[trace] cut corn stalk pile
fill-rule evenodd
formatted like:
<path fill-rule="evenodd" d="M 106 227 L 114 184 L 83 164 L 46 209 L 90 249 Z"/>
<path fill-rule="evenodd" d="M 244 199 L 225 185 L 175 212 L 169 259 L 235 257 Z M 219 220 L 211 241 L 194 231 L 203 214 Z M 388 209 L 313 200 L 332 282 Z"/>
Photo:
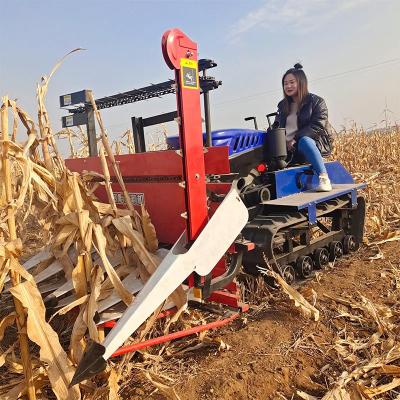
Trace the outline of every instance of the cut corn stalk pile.
<path fill-rule="evenodd" d="M 203 334 L 180 347 L 164 346 L 155 354 L 143 352 L 139 361 L 127 355 L 110 364 L 110 368 L 94 381 L 69 388 L 69 383 L 89 340 L 102 341 L 104 333 L 95 323 L 99 316 L 101 321 L 118 317 L 155 270 L 161 259 L 154 227 L 145 208 L 138 215 L 126 195 L 127 209 L 117 209 L 112 195 L 109 169 L 113 168 L 123 189 L 123 182 L 99 114 L 95 112 L 101 131 L 100 155 L 104 172 L 92 186 L 93 173 L 78 174 L 69 172 L 57 149 L 55 137 L 68 137 L 72 157 L 87 156 L 87 143 L 84 133 L 67 130 L 53 136 L 45 102 L 49 79 L 43 78 L 38 88 L 38 125 L 13 101 L 4 96 L 1 107 L 1 150 L 2 154 L 0 191 L 0 284 L 2 303 L 0 310 L 0 372 L 3 378 L 0 385 L 0 399 L 14 399 L 24 396 L 34 398 L 80 399 L 101 398 L 116 399 L 128 384 L 133 369 L 158 391 L 168 398 L 179 399 L 172 386 L 174 380 L 163 373 L 160 362 L 186 353 L 205 345 L 215 344 L 221 349 L 230 348 L 220 339 L 211 340 Z M 348 368 L 323 399 L 371 399 L 400 386 L 400 344 L 398 336 L 398 313 L 382 305 L 372 304 L 366 297 L 359 295 L 358 300 L 338 298 L 329 299 L 338 304 L 342 317 L 357 321 L 368 327 L 364 336 L 355 338 L 339 337 L 333 348 Z M 400 148 L 400 130 L 394 129 L 389 133 L 346 132 L 336 137 L 334 158 L 342 162 L 359 180 L 370 183 L 365 192 L 368 206 L 366 243 L 381 254 L 379 246 L 388 241 L 400 240 L 400 190 L 398 185 Z M 136 341 L 158 333 L 166 333 L 171 323 L 157 321 L 154 315 L 130 341 Z M 172 320 L 179 329 L 205 323 L 208 314 L 186 311 Z M 115 153 L 134 152 L 131 132 L 127 131 L 119 141 L 114 142 Z M 169 303 L 183 311 L 186 301 L 185 287 L 180 287 L 171 296 Z M 92 193 L 100 178 L 107 191 L 109 204 L 100 203 Z M 302 297 L 297 298 L 296 291 L 290 290 L 289 295 L 305 309 L 312 310 L 315 321 L 318 311 Z M 303 392 L 298 392 L 301 398 L 315 398 Z M 17 135 L 27 135 L 22 142 L 17 141 Z M 52 309 L 52 316 L 46 315 L 45 299 L 47 309 Z M 76 151 L 73 139 L 80 141 Z M 51 77 L 60 64 L 49 75 Z"/>
<path fill-rule="evenodd" d="M 0 339 L 3 339 L 0 366 L 10 374 L 6 384 L 0 385 L 0 399 L 13 399 L 26 395 L 31 399 L 51 388 L 57 399 L 78 399 L 91 393 L 97 397 L 102 390 L 87 384 L 70 388 L 69 384 L 86 346 L 88 340 L 101 341 L 103 334 L 94 321 L 96 315 L 104 322 L 121 314 L 124 308 L 120 303 L 130 304 L 133 298 L 157 267 L 162 257 L 156 253 L 158 245 L 154 227 L 144 206 L 140 215 L 135 211 L 126 193 L 120 172 L 114 158 L 99 114 L 97 114 L 99 124 L 102 129 L 102 146 L 100 150 L 103 168 L 103 183 L 109 196 L 109 205 L 97 201 L 90 186 L 90 173 L 83 177 L 68 171 L 57 150 L 44 102 L 49 79 L 43 78 L 38 88 L 39 126 L 13 101 L 4 96 L 1 107 L 1 123 L 2 177 L 0 185 L 0 284 L 2 299 Z M 109 168 L 113 168 L 127 197 L 128 210 L 117 209 L 113 199 L 109 177 Z M 115 397 L 120 376 L 113 370 L 101 381 L 106 384 L 104 391 Z M 56 314 L 70 314 L 65 332 L 56 329 L 61 318 L 53 315 L 51 322 L 46 318 L 45 297 L 47 309 L 58 310 Z M 182 311 L 186 303 L 186 295 L 183 287 L 178 287 L 172 295 L 170 303 Z M 15 341 L 8 328 L 16 323 L 18 327 L 20 344 Z M 154 317 L 139 334 L 143 337 L 153 328 Z M 17 134 L 21 136 L 21 123 L 27 139 L 21 143 L 16 141 Z M 22 266 L 22 260 L 36 251 L 40 250 Z M 39 351 L 32 352 L 32 342 L 39 346 Z M 11 298 L 15 298 L 15 313 L 12 306 Z M 33 232 L 27 233 L 32 228 L 36 230 L 36 241 Z M 109 309 L 117 304 L 117 310 Z M 13 129 L 9 135 L 9 124 Z M 29 376 L 26 383 L 23 376 Z M 50 75 L 59 67 L 59 63 Z"/>

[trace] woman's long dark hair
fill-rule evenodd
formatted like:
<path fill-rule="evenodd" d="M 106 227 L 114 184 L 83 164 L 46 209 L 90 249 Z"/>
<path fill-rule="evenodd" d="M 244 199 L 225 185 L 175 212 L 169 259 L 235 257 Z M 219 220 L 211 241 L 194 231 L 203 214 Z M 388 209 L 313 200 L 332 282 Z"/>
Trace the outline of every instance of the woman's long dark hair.
<path fill-rule="evenodd" d="M 290 103 L 293 101 L 291 97 L 286 95 L 284 88 L 284 81 L 285 77 L 289 74 L 293 74 L 297 82 L 298 91 L 299 105 L 299 110 L 305 98 L 308 93 L 308 83 L 307 78 L 300 63 L 296 63 L 293 68 L 286 71 L 282 78 L 282 85 L 284 98 L 283 109 L 287 116 L 290 112 Z"/>

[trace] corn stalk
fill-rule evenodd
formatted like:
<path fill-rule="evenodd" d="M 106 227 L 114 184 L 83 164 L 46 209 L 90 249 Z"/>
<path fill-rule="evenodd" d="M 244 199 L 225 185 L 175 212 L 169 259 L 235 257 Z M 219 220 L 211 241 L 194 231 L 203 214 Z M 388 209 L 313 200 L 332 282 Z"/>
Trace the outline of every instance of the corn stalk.
<path fill-rule="evenodd" d="M 17 236 L 15 218 L 15 212 L 13 204 L 13 197 L 11 179 L 11 173 L 10 164 L 8 156 L 9 146 L 8 121 L 8 116 L 9 98 L 6 96 L 2 98 L 3 104 L 1 110 L 2 151 L 2 168 L 7 206 L 7 222 L 9 231 L 10 241 L 17 242 Z M 24 309 L 20 301 L 14 296 L 14 303 L 17 316 L 16 320 L 19 334 L 20 348 L 24 374 L 26 381 L 28 398 L 31 400 L 36 400 L 35 388 L 33 380 L 31 359 L 30 357 L 28 335 L 27 337 L 26 317 Z M 21 281 L 21 277 L 17 271 L 10 269 L 10 276 L 13 287 L 17 286 Z M 9 257 L 11 265 L 18 262 L 10 251 Z"/>

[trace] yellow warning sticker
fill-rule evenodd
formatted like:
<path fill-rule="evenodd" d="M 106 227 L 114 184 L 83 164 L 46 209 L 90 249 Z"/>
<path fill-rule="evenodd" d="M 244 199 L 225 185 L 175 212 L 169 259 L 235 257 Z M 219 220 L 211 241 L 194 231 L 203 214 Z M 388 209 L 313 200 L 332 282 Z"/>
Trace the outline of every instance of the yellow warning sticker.
<path fill-rule="evenodd" d="M 192 89 L 199 89 L 198 65 L 197 61 L 183 58 L 180 60 L 181 70 L 181 79 L 182 87 Z"/>
<path fill-rule="evenodd" d="M 64 95 L 63 98 L 64 106 L 68 106 L 71 105 L 72 101 L 72 97 L 71 94 L 66 94 L 68 95 Z"/>

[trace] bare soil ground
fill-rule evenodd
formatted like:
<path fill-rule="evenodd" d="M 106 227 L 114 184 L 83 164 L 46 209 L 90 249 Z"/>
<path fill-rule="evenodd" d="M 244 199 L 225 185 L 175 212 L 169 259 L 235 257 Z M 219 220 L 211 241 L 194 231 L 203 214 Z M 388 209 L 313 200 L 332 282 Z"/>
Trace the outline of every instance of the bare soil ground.
<path fill-rule="evenodd" d="M 352 371 L 352 359 L 345 360 L 334 350 L 335 342 L 339 337 L 368 337 L 374 331 L 357 320 L 338 318 L 342 310 L 336 301 L 325 296 L 358 300 L 362 294 L 375 304 L 396 304 L 399 296 L 396 290 L 396 271 L 400 269 L 399 245 L 395 242 L 385 244 L 381 248 L 385 258 L 373 260 L 368 259 L 377 253 L 377 248 L 364 247 L 357 253 L 338 261 L 335 266 L 305 284 L 301 290 L 312 288 L 317 295 L 316 306 L 320 312 L 320 320 L 316 322 L 302 316 L 287 297 L 278 291 L 272 290 L 262 303 L 255 307 L 241 319 L 221 330 L 214 332 L 212 336 L 217 336 L 230 346 L 230 350 L 220 351 L 215 347 L 189 353 L 173 362 L 174 367 L 169 366 L 169 375 L 177 382 L 175 389 L 181 400 L 273 399 L 297 399 L 296 390 L 301 390 L 311 395 L 322 397 L 328 389 L 346 369 Z M 137 399 L 165 399 L 162 394 L 146 391 L 145 386 L 138 386 L 134 374 L 132 383 L 122 391 L 126 398 Z M 394 396 L 397 392 L 391 391 L 385 396 Z M 391 399 L 396 397 L 376 397 L 383 399 Z M 365 358 L 372 357 L 366 350 Z"/>

